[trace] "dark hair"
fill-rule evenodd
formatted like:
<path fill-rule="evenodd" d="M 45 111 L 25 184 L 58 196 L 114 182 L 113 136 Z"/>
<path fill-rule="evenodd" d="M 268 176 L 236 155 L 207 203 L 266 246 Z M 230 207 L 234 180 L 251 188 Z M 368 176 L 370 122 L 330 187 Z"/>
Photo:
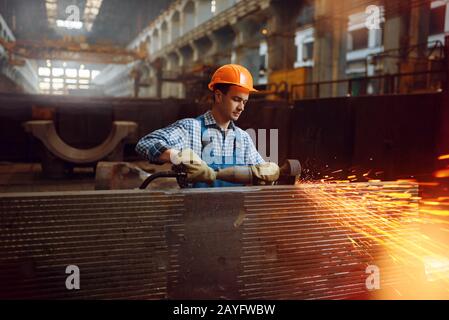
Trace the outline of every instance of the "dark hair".
<path fill-rule="evenodd" d="M 213 86 L 214 91 L 217 90 L 218 90 L 224 94 L 225 95 L 227 94 L 229 90 L 232 85 L 233 84 L 223 83 L 218 83 Z"/>
<path fill-rule="evenodd" d="M 213 100 L 215 103 L 215 90 L 219 90 L 221 92 L 225 95 L 227 94 L 232 84 L 224 83 L 218 83 L 214 85 L 213 88 L 214 93 L 213 94 Z"/>

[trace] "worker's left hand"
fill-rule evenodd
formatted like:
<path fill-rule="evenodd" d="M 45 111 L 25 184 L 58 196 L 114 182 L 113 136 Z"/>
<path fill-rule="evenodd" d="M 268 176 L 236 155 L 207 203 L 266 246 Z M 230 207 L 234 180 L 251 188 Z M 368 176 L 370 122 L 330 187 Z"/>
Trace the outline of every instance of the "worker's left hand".
<path fill-rule="evenodd" d="M 256 180 L 259 180 L 267 182 L 273 182 L 278 180 L 280 175 L 280 170 L 279 166 L 275 163 L 271 162 L 267 162 L 260 164 L 251 166 L 251 170 L 254 178 L 256 178 Z"/>
<path fill-rule="evenodd" d="M 205 163 L 193 150 L 189 149 L 183 149 L 181 152 L 177 153 L 175 157 L 172 161 L 175 165 L 182 164 L 187 174 L 187 181 L 195 183 L 196 182 L 205 182 L 211 184 L 216 180 L 216 172 Z"/>

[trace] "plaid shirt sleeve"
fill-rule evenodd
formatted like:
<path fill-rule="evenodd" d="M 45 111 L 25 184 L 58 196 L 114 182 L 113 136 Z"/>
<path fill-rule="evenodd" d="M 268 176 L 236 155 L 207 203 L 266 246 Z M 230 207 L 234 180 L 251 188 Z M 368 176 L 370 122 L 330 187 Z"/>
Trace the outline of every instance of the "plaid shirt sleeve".
<path fill-rule="evenodd" d="M 250 136 L 247 132 L 240 129 L 236 129 L 241 131 L 242 140 L 243 140 L 244 151 L 244 155 L 245 163 L 248 165 L 254 165 L 264 163 L 266 162 L 263 158 L 259 153 L 256 148 L 253 141 Z"/>
<path fill-rule="evenodd" d="M 185 148 L 199 149 L 193 147 L 193 137 L 199 129 L 199 124 L 197 120 L 193 119 L 182 119 L 167 127 L 154 131 L 140 139 L 136 146 L 136 152 L 148 159 L 152 163 L 159 164 L 163 163 L 158 159 L 162 153 L 168 149 L 174 149 L 181 150 Z"/>

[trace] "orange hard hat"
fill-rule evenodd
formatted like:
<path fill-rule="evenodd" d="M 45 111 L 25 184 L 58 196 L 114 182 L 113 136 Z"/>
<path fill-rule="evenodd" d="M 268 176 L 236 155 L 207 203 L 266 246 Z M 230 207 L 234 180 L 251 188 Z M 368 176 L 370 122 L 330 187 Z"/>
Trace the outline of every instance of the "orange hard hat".
<path fill-rule="evenodd" d="M 251 73 L 244 67 L 240 65 L 236 64 L 226 64 L 217 69 L 213 75 L 208 87 L 212 92 L 214 89 L 214 85 L 219 83 L 236 85 L 244 88 L 251 92 L 255 92 L 259 91 L 253 88 L 253 79 Z"/>

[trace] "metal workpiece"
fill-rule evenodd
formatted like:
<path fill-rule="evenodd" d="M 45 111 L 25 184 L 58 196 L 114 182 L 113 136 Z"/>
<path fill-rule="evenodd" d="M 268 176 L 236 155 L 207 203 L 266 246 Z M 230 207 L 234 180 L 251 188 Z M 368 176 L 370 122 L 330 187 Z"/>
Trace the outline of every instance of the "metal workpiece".
<path fill-rule="evenodd" d="M 104 141 L 99 145 L 93 148 L 85 149 L 75 148 L 65 143 L 56 130 L 55 124 L 53 120 L 35 120 L 22 123 L 25 131 L 31 134 L 40 141 L 40 155 L 42 168 L 44 176 L 55 178 L 67 178 L 72 172 L 74 166 L 81 165 L 90 165 L 94 166 L 99 160 L 122 160 L 123 156 L 123 150 L 125 146 L 125 141 L 136 131 L 138 126 L 135 122 L 129 121 L 113 121 L 111 131 Z"/>
<path fill-rule="evenodd" d="M 32 134 L 41 141 L 48 150 L 57 157 L 68 162 L 78 164 L 91 163 L 96 162 L 106 157 L 115 150 L 122 140 L 125 139 L 135 132 L 137 128 L 137 124 L 130 121 L 114 121 L 112 124 L 112 129 L 110 133 L 103 143 L 96 147 L 89 149 L 80 149 L 74 148 L 66 144 L 60 137 L 57 132 L 53 121 L 49 120 L 35 120 L 25 122 L 23 125 L 26 131 Z"/>
<path fill-rule="evenodd" d="M 418 213 L 417 196 L 417 184 L 405 182 L 378 182 L 380 183 L 303 184 L 292 186 L 263 186 L 210 189 L 182 189 L 166 191 L 130 190 L 0 194 L 0 299 L 46 298 L 59 299 L 296 299 L 345 298 L 369 292 L 366 286 L 366 268 L 370 265 L 377 265 L 382 273 L 380 279 L 382 288 L 388 288 L 401 281 L 401 273 L 415 266 L 415 260 L 397 244 L 402 243 L 404 247 L 416 239 L 414 220 Z M 67 277 L 66 268 L 74 265 L 79 268 L 79 289 L 68 290 L 66 286 Z"/>

